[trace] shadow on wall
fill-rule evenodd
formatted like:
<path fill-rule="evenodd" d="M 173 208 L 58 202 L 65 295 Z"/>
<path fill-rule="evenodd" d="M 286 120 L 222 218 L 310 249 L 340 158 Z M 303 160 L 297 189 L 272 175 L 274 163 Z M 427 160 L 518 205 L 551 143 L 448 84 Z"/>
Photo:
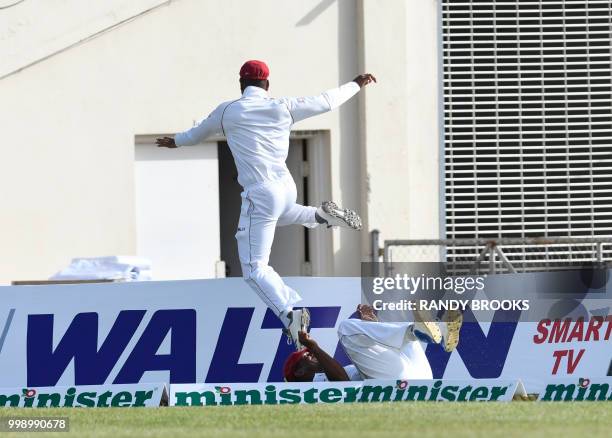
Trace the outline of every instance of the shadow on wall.
<path fill-rule="evenodd" d="M 356 30 L 357 15 L 355 2 L 339 1 L 337 5 L 338 9 L 338 63 L 339 83 L 344 83 L 350 80 L 359 73 L 359 57 Z M 361 247 L 361 234 L 345 230 L 340 230 L 340 244 L 335 253 L 335 259 L 346 261 L 334 269 L 334 275 L 360 275 Z M 359 154 L 359 133 L 356 129 L 358 117 L 358 102 L 354 100 L 339 108 L 339 140 L 340 156 L 350 153 Z M 360 178 L 361 167 L 360 160 L 345 159 L 340 161 L 339 174 L 340 187 L 360 187 L 357 191 L 349 196 L 344 196 L 341 200 L 345 207 L 360 210 L 362 206 L 360 192 L 362 185 Z M 305 26 L 311 23 L 331 6 L 337 0 L 321 0 L 318 4 L 296 23 L 296 26 Z M 359 255 L 355 264 L 355 254 Z M 363 215 L 366 211 L 359 211 Z"/>
<path fill-rule="evenodd" d="M 358 210 L 364 220 L 367 228 L 366 205 L 361 205 L 362 182 L 361 177 L 361 163 L 362 159 L 360 149 L 359 112 L 358 99 L 363 97 L 357 96 L 339 109 L 339 141 L 340 155 L 339 170 L 340 188 L 357 188 L 350 191 L 348 196 L 344 195 L 341 200 L 349 208 Z M 357 31 L 357 7 L 356 2 L 338 1 L 338 52 L 339 60 L 338 79 L 339 83 L 344 83 L 353 79 L 359 73 L 359 51 Z M 337 259 L 349 261 L 341 267 L 337 275 L 360 275 L 361 249 L 361 233 L 367 233 L 366 227 L 362 231 L 340 230 L 340 245 L 336 252 Z M 347 158 L 351 155 L 356 156 L 357 160 Z"/>
<path fill-rule="evenodd" d="M 296 26 L 304 26 L 309 24 L 313 21 L 328 8 L 328 7 L 337 0 L 323 0 L 318 4 L 309 12 L 302 18 L 296 23 Z"/>

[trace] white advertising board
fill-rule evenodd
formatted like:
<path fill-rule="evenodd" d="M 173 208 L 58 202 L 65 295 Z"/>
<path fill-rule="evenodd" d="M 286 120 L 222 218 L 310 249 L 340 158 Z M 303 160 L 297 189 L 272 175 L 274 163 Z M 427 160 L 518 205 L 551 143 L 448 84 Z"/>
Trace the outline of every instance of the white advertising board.
<path fill-rule="evenodd" d="M 291 348 L 282 334 L 280 323 L 241 279 L 221 279 L 156 282 L 0 287 L 0 387 L 13 388 L 150 383 L 163 382 L 172 384 L 282 382 L 282 365 Z M 610 365 L 610 340 L 612 321 L 607 308 L 605 313 L 588 321 L 572 320 L 530 322 L 464 323 L 458 348 L 451 354 L 446 353 L 437 345 L 427 345 L 426 353 L 432 367 L 434 378 L 459 380 L 490 379 L 523 380 L 528 393 L 542 382 L 558 378 L 598 378 L 607 376 Z M 336 330 L 338 323 L 352 314 L 360 300 L 360 278 L 288 278 L 287 283 L 300 292 L 312 315 L 312 335 L 324 349 L 345 364 L 347 359 L 338 341 Z M 512 282 L 512 275 L 506 275 L 504 281 Z"/>
<path fill-rule="evenodd" d="M 284 404 L 315 404 L 388 402 L 423 401 L 511 401 L 519 386 L 519 382 L 498 380 L 483 379 L 478 381 L 428 380 L 373 380 L 342 382 L 263 383 L 243 383 L 219 386 L 207 384 L 170 385 L 170 406 L 211 406 L 250 405 L 265 404 L 269 405 Z"/>
<path fill-rule="evenodd" d="M 21 388 L 0 388 L 0 407 L 14 407 L 37 408 L 62 407 L 159 407 L 163 397 L 167 400 L 168 396 L 165 383 L 148 383 L 144 384 L 77 386 L 65 387 L 57 386 L 53 387 Z"/>

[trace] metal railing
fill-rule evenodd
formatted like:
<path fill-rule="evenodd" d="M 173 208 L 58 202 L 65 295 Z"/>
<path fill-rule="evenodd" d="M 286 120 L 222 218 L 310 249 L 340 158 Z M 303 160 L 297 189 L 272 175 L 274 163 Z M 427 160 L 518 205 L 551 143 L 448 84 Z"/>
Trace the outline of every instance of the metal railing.
<path fill-rule="evenodd" d="M 595 237 L 591 238 L 553 238 L 549 237 L 531 238 L 467 239 L 386 240 L 380 248 L 378 230 L 373 230 L 371 238 L 373 261 L 380 261 L 381 256 L 385 265 L 395 262 L 446 262 L 448 271 L 456 274 L 507 273 L 576 269 L 589 266 L 612 267 L 612 238 Z"/>

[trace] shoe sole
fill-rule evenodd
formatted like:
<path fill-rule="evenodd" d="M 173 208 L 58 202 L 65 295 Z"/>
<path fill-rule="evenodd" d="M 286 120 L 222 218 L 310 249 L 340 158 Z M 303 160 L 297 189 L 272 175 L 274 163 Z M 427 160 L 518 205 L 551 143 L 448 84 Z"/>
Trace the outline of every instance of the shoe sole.
<path fill-rule="evenodd" d="M 446 352 L 452 352 L 457 346 L 459 342 L 460 331 L 463 321 L 463 316 L 461 312 L 452 310 L 447 312 L 444 317 L 444 321 L 447 325 L 447 338 L 445 342 L 444 348 Z"/>
<path fill-rule="evenodd" d="M 438 344 L 442 343 L 442 334 L 440 329 L 435 322 L 423 321 L 421 322 L 420 322 L 429 332 L 428 336 L 432 339 L 433 343 Z"/>
<path fill-rule="evenodd" d="M 439 344 L 442 342 L 442 333 L 437 323 L 433 321 L 426 320 L 431 318 L 424 317 L 429 313 L 425 311 L 413 310 L 415 321 L 423 325 L 429 332 L 429 336 L 434 343 Z"/>
<path fill-rule="evenodd" d="M 309 310 L 306 308 L 302 308 L 301 321 L 301 331 L 308 332 L 309 327 L 311 319 Z"/>
<path fill-rule="evenodd" d="M 324 201 L 322 204 L 322 210 L 329 215 L 342 221 L 349 227 L 355 230 L 362 230 L 362 222 L 360 217 L 355 211 L 347 209 L 343 209 L 339 208 L 337 204 L 332 201 Z"/>
<path fill-rule="evenodd" d="M 311 319 L 309 309 L 305 308 L 300 309 L 301 313 L 300 322 L 300 331 L 308 331 Z M 294 339 L 289 328 L 283 329 L 283 333 L 287 336 L 287 340 L 289 345 L 293 344 L 297 351 L 301 350 L 303 346 L 302 345 L 298 338 Z"/>

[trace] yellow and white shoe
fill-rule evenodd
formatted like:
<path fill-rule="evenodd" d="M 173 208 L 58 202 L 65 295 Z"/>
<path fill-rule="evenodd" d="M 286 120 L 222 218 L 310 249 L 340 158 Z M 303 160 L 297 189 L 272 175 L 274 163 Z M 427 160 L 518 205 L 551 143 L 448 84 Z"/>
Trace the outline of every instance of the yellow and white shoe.
<path fill-rule="evenodd" d="M 460 335 L 460 331 L 463 321 L 463 314 L 457 310 L 451 310 L 444 313 L 441 326 L 442 330 L 442 345 L 446 352 L 452 352 L 458 346 Z"/>
<path fill-rule="evenodd" d="M 434 321 L 431 315 L 428 311 L 420 310 L 414 310 L 413 313 L 415 321 L 412 330 L 415 337 L 421 341 L 428 343 L 433 343 L 440 344 L 443 339 L 443 333 L 441 327 L 443 325 L 436 321 Z"/>

